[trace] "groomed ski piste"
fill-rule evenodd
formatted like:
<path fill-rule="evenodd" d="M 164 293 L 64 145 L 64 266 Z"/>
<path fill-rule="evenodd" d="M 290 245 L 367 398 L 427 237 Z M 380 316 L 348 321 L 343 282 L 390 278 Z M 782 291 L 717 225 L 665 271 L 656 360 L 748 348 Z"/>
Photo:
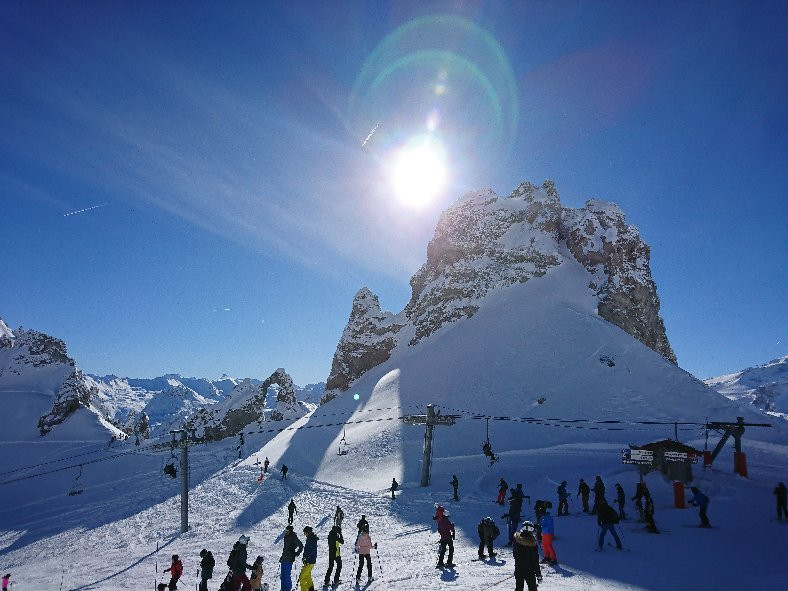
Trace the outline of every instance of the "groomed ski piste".
<path fill-rule="evenodd" d="M 218 589 L 232 544 L 243 534 L 250 536 L 249 557 L 264 556 L 264 582 L 279 590 L 278 567 L 289 499 L 297 504 L 295 530 L 303 541 L 302 527 L 312 525 L 320 538 L 313 580 L 320 590 L 327 565 L 326 540 L 337 504 L 345 510 L 342 589 L 355 589 L 355 522 L 365 513 L 378 549 L 372 559 L 375 580 L 363 590 L 514 589 L 512 554 L 504 545 L 506 507 L 495 504 L 499 477 L 514 485 L 520 482 L 531 501 L 523 506 L 523 519 L 533 519 L 533 501 L 547 498 L 557 507 L 556 486 L 565 479 L 573 496 L 569 517 L 555 517 L 558 567 L 543 566 L 542 590 L 785 589 L 788 567 L 784 559 L 788 525 L 776 521 L 774 486 L 788 475 L 788 431 L 783 423 L 733 404 L 595 314 L 580 266 L 561 264 L 541 279 L 489 294 L 474 317 L 445 327 L 416 347 L 396 347 L 389 360 L 364 374 L 336 399 L 293 422 L 266 423 L 259 433 L 247 432 L 240 460 L 236 438 L 190 447 L 189 532 L 180 534 L 180 479 L 166 478 L 161 469 L 177 453 L 150 441 L 109 443 L 109 430 L 85 408 L 41 438 L 34 426 L 48 406 L 44 387 L 31 387 L 29 392 L 1 392 L 8 423 L 3 430 L 0 484 L 0 570 L 11 573 L 15 591 L 42 589 L 86 590 L 153 589 L 174 553 L 185 563 L 179 590 L 196 586 L 200 549 L 212 550 L 217 564 L 209 589 Z M 733 475 L 730 442 L 710 470 L 694 465 L 694 484 L 711 498 L 708 514 L 714 529 L 701 529 L 696 508 L 674 509 L 672 483 L 655 472 L 645 476 L 654 499 L 659 536 L 643 533 L 631 501 L 626 502 L 629 519 L 620 524 L 626 553 L 608 545 L 596 553 L 598 530 L 595 517 L 583 515 L 575 494 L 580 476 L 590 483 L 600 474 L 610 494 L 617 482 L 633 497 L 638 469 L 621 463 L 621 448 L 672 437 L 678 420 L 680 441 L 704 449 L 706 420 L 734 420 L 738 416 L 774 427 L 748 429 L 743 439 L 750 478 Z M 424 413 L 430 401 L 444 414 L 457 414 L 455 425 L 435 427 L 431 486 L 419 487 L 424 426 L 403 424 L 401 416 Z M 457 528 L 453 569 L 436 569 L 438 538 L 432 518 L 436 502 L 447 508 Z M 495 561 L 477 561 L 477 524 L 484 515 L 493 517 L 501 529 Z M 480 450 L 487 431 L 484 416 L 490 416 L 490 440 L 501 461 L 491 466 Z M 451 474 L 458 475 L 460 502 L 451 501 Z M 263 458 L 270 458 L 272 474 L 258 482 Z M 402 484 L 394 501 L 387 490 L 393 476 Z M 286 481 L 277 472 L 283 462 L 290 468 Z M 337 454 L 343 434 L 348 454 Z M 715 445 L 720 435 L 710 434 L 708 445 Z M 294 584 L 301 564 L 294 564 Z"/>

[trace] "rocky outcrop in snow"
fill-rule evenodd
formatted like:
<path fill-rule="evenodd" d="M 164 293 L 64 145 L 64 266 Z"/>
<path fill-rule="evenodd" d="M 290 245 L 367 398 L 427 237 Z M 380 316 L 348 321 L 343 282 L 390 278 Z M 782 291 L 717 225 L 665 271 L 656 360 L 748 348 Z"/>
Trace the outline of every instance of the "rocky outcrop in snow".
<path fill-rule="evenodd" d="M 64 381 L 56 394 L 52 410 L 40 418 L 38 427 L 42 436 L 50 432 L 53 427 L 64 422 L 67 418 L 81 407 L 89 408 L 92 392 L 85 383 L 83 373 L 75 368 Z"/>
<path fill-rule="evenodd" d="M 366 287 L 358 291 L 354 299 L 348 324 L 344 330 L 333 359 L 331 373 L 327 380 L 325 388 L 327 393 L 320 399 L 322 404 L 335 396 L 337 390 L 346 390 L 351 381 L 363 374 L 366 370 L 385 361 L 396 344 L 395 336 L 404 324 L 404 319 L 400 319 L 392 314 L 381 310 L 378 297 Z"/>
<path fill-rule="evenodd" d="M 279 368 L 259 387 L 264 395 L 272 385 L 279 385 L 276 399 L 276 403 L 271 413 L 271 420 L 276 421 L 280 421 L 286 419 L 298 418 L 306 413 L 306 409 L 298 401 L 296 397 L 295 387 L 292 378 L 287 374 L 283 368 Z"/>
<path fill-rule="evenodd" d="M 199 409 L 187 422 L 187 427 L 196 430 L 198 437 L 203 437 L 207 440 L 218 440 L 236 435 L 250 425 L 254 424 L 261 425 L 264 421 L 266 391 L 250 380 L 246 379 L 236 385 L 227 398 L 222 402 L 212 407 Z"/>
<path fill-rule="evenodd" d="M 322 403 L 329 401 L 366 371 L 388 359 L 392 351 L 407 334 L 407 345 L 414 346 L 448 324 L 475 315 L 488 292 L 538 278 L 570 258 L 579 261 L 589 273 L 589 286 L 598 298 L 598 314 L 650 347 L 672 363 L 677 363 L 658 311 L 660 304 L 649 268 L 649 246 L 642 241 L 636 228 L 627 224 L 623 213 L 617 205 L 593 199 L 580 209 L 563 208 L 553 181 L 546 181 L 541 187 L 525 182 L 507 197 L 500 197 L 490 190 L 472 192 L 460 199 L 442 214 L 427 249 L 427 260 L 411 279 L 412 295 L 403 312 L 397 316 L 380 310 L 377 297 L 365 287 L 355 296 L 350 318 L 336 350 Z"/>

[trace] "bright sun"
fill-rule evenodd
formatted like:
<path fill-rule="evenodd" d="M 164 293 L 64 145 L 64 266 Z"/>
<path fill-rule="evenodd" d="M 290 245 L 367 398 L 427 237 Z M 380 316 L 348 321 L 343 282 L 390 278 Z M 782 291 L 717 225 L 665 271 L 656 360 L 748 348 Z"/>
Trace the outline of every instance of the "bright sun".
<path fill-rule="evenodd" d="M 429 137 L 420 137 L 412 140 L 398 150 L 395 154 L 393 164 L 390 170 L 390 177 L 397 197 L 404 205 L 416 209 L 422 208 L 429 204 L 444 187 L 448 176 L 445 154 L 443 149 L 439 142 Z"/>

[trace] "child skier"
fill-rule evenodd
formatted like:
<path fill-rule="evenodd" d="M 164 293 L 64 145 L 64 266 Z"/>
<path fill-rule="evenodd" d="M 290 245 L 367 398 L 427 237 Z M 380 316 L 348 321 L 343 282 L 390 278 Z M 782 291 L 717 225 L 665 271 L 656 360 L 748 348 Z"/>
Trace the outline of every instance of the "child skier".
<path fill-rule="evenodd" d="M 170 567 L 164 570 L 164 572 L 171 572 L 171 577 L 170 581 L 167 588 L 171 591 L 175 590 L 177 587 L 177 583 L 182 574 L 183 568 L 182 562 L 179 559 L 179 555 L 172 555 L 172 562 Z"/>
<path fill-rule="evenodd" d="M 449 520 L 449 511 L 444 511 L 443 517 L 438 523 L 438 531 L 440 535 L 439 557 L 436 568 L 441 568 L 445 567 L 454 568 L 453 558 L 454 548 L 453 541 L 455 538 L 455 531 L 454 524 Z M 448 546 L 448 562 L 444 564 L 444 556 Z"/>
<path fill-rule="evenodd" d="M 504 506 L 506 493 L 509 487 L 505 480 L 501 477 L 498 487 L 499 490 L 497 499 L 497 503 Z"/>
<path fill-rule="evenodd" d="M 262 581 L 264 573 L 263 564 L 263 557 L 258 555 L 252 565 L 250 581 L 252 591 L 260 591 L 263 587 L 263 583 Z"/>
<path fill-rule="evenodd" d="M 690 489 L 693 493 L 693 498 L 689 500 L 689 504 L 700 507 L 699 513 L 701 521 L 700 527 L 710 528 L 711 526 L 706 513 L 709 502 L 709 497 L 704 494 L 696 487 L 692 487 Z"/>

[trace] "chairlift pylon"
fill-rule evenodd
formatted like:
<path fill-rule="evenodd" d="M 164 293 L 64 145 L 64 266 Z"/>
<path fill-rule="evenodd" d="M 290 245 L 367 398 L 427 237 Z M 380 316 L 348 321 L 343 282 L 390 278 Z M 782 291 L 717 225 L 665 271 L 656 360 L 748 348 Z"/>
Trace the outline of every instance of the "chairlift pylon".
<path fill-rule="evenodd" d="M 85 489 L 79 486 L 79 481 L 82 475 L 82 469 L 83 467 L 81 463 L 79 466 L 79 473 L 75 479 L 74 483 L 73 483 L 71 488 L 68 493 L 68 496 L 76 496 L 82 494 Z"/>

